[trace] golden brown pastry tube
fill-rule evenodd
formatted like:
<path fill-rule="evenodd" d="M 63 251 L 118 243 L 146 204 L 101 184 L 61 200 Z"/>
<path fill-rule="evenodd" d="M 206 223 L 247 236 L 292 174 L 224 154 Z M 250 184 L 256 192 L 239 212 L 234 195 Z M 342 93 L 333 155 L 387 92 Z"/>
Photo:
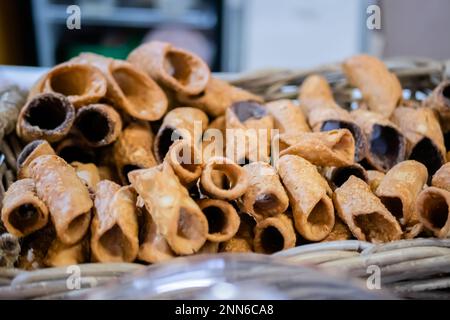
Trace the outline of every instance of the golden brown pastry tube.
<path fill-rule="evenodd" d="M 324 175 L 329 182 L 333 189 L 339 187 L 346 181 L 347 181 L 350 176 L 355 176 L 361 179 L 366 182 L 368 182 L 368 176 L 366 171 L 359 163 L 355 163 L 349 166 L 341 167 L 326 167 L 324 170 Z"/>
<path fill-rule="evenodd" d="M 67 245 L 63 243 L 59 240 L 55 239 L 50 246 L 44 260 L 45 265 L 49 267 L 59 267 L 73 265 L 83 263 L 88 260 L 89 246 L 88 239 L 84 239 L 77 243 L 73 245 Z"/>
<path fill-rule="evenodd" d="M 49 210 L 58 238 L 64 243 L 69 245 L 77 242 L 82 239 L 89 227 L 91 216 L 91 209 L 93 204 L 86 186 L 76 174 L 75 169 L 70 166 L 60 157 L 53 155 L 46 155 L 39 157 L 32 162 L 30 166 L 31 177 L 35 180 L 37 193 L 47 206 Z"/>
<path fill-rule="evenodd" d="M 141 70 L 145 72 L 163 87 L 170 89 L 174 92 L 189 95 L 193 95 L 200 94 L 207 86 L 210 76 L 210 71 L 206 63 L 194 53 L 175 47 L 168 43 L 156 41 L 152 41 L 141 45 L 135 49 L 129 54 L 128 59 L 131 63 Z"/>
<path fill-rule="evenodd" d="M 91 230 L 91 247 L 93 259 L 100 262 L 131 262 L 135 260 L 137 256 L 139 248 L 137 215 L 136 202 L 137 198 L 135 193 L 130 186 L 122 187 L 111 181 L 104 180 L 98 183 L 96 187 L 95 198 L 95 214 L 92 221 Z"/>
<path fill-rule="evenodd" d="M 38 157 L 42 155 L 54 155 L 55 152 L 48 142 L 44 140 L 34 140 L 25 146 L 17 158 L 18 179 L 30 178 L 29 170 L 29 166 L 32 161 Z"/>
<path fill-rule="evenodd" d="M 95 192 L 96 188 L 97 185 L 100 181 L 101 180 L 99 171 L 96 165 L 89 163 L 86 164 L 78 162 L 72 162 L 71 165 L 76 171 L 77 176 L 85 183 L 88 188 L 94 192 Z"/>
<path fill-rule="evenodd" d="M 312 241 L 319 241 L 325 238 L 331 231 L 335 222 L 334 211 L 332 201 L 328 195 L 331 191 L 326 180 L 320 175 L 315 166 L 306 160 L 298 156 L 292 155 L 281 156 L 278 162 L 278 172 L 285 187 L 291 203 L 295 226 L 296 230 L 305 238 Z"/>
<path fill-rule="evenodd" d="M 107 81 L 107 87 L 106 98 L 116 106 L 123 110 L 131 116 L 137 119 L 148 121 L 154 121 L 159 119 L 166 113 L 168 106 L 168 101 L 166 96 L 160 87 L 140 69 L 137 68 L 126 61 L 110 59 L 93 53 L 83 53 L 72 60 L 77 62 L 94 66 L 101 70 Z"/>
<path fill-rule="evenodd" d="M 433 232 L 434 236 L 441 238 L 447 238 L 450 233 L 450 192 L 446 190 L 434 187 L 428 187 L 419 194 L 416 204 L 419 220 L 423 224 L 424 228 Z"/>
<path fill-rule="evenodd" d="M 383 172 L 375 170 L 367 170 L 367 176 L 368 180 L 367 182 L 369 185 L 371 190 L 375 193 L 376 190 L 383 179 L 385 175 Z"/>
<path fill-rule="evenodd" d="M 442 166 L 434 175 L 432 179 L 432 186 L 440 188 L 446 190 L 450 192 L 450 162 L 448 162 Z"/>
<path fill-rule="evenodd" d="M 226 112 L 226 153 L 227 157 L 239 164 L 243 164 L 247 158 L 250 161 L 263 161 L 267 162 L 270 158 L 271 138 L 271 131 L 274 125 L 274 121 L 272 117 L 264 106 L 254 101 L 241 101 L 233 104 Z"/>
<path fill-rule="evenodd" d="M 2 221 L 7 231 L 15 236 L 22 237 L 26 236 L 42 228 L 47 224 L 48 218 L 48 208 L 44 203 L 37 195 L 34 181 L 31 179 L 22 179 L 13 183 L 7 191 L 3 200 L 3 207 L 1 213 Z"/>
<path fill-rule="evenodd" d="M 311 131 L 310 127 L 309 127 L 305 116 L 300 108 L 296 106 L 289 100 L 285 99 L 281 100 L 273 101 L 266 104 L 267 110 L 274 119 L 274 128 L 279 130 L 279 133 L 288 133 L 307 132 Z"/>
<path fill-rule="evenodd" d="M 77 108 L 93 103 L 95 103 L 105 96 L 107 89 L 107 83 L 105 78 L 99 69 L 91 65 L 81 64 L 70 61 L 56 66 L 47 73 L 35 84 L 30 93 L 29 97 L 32 98 L 35 94 L 42 93 L 58 93 L 66 96 L 71 103 Z"/>
<path fill-rule="evenodd" d="M 239 203 L 241 210 L 251 215 L 255 220 L 260 221 L 268 217 L 277 215 L 286 211 L 289 205 L 289 200 L 285 190 L 284 189 L 277 172 L 272 166 L 264 162 L 254 162 L 244 166 L 244 168 L 247 173 L 249 180 L 248 187 L 241 199 Z"/>
<path fill-rule="evenodd" d="M 318 166 L 330 166 L 339 167 L 352 165 L 354 162 L 354 156 L 355 146 L 353 137 L 348 129 L 339 129 L 323 132 L 310 132 L 291 134 L 282 134 L 278 136 L 279 142 L 280 156 L 287 155 L 297 155 L 305 159 Z"/>
<path fill-rule="evenodd" d="M 203 165 L 201 157 L 202 157 L 201 152 L 196 148 L 187 140 L 180 140 L 173 143 L 165 157 L 165 161 L 171 166 L 181 183 L 186 186 L 190 186 L 194 183 L 199 179 L 202 172 Z"/>
<path fill-rule="evenodd" d="M 149 169 L 136 170 L 128 174 L 130 180 L 134 188 L 142 198 L 156 225 L 157 229 L 164 237 L 174 252 L 178 254 L 185 255 L 191 254 L 197 252 L 205 243 L 208 232 L 208 223 L 206 218 L 194 200 L 190 197 L 186 188 L 181 185 L 177 177 L 170 166 L 165 164 Z"/>
<path fill-rule="evenodd" d="M 88 146 L 95 147 L 100 147 L 108 145 L 116 141 L 122 130 L 122 121 L 120 115 L 111 106 L 104 104 L 92 104 L 83 107 L 78 110 L 74 124 L 77 132 L 84 140 Z"/>
<path fill-rule="evenodd" d="M 407 141 L 407 158 L 418 161 L 424 164 L 427 168 L 430 176 L 434 174 L 445 162 L 445 148 L 443 136 L 439 123 L 432 110 L 427 108 L 400 107 L 395 110 L 391 120 L 399 126 Z"/>
<path fill-rule="evenodd" d="M 399 224 L 393 215 L 386 209 L 382 203 L 371 191 L 369 186 L 363 181 L 357 177 L 351 176 L 341 187 L 335 190 L 333 198 L 336 210 L 339 216 L 347 225 L 353 234 L 358 240 L 376 243 L 387 242 L 400 239 L 402 232 Z"/>
<path fill-rule="evenodd" d="M 396 165 L 388 171 L 380 183 L 375 193 L 380 199 L 383 204 L 400 223 L 401 225 L 405 225 L 417 216 L 415 212 L 415 201 L 419 192 L 420 192 L 427 181 L 428 175 L 426 167 L 417 161 L 410 160 L 404 161 Z"/>
<path fill-rule="evenodd" d="M 255 230 L 254 248 L 255 252 L 260 253 L 272 254 L 272 253 L 294 247 L 296 242 L 296 234 L 291 219 L 284 214 L 280 214 L 265 219 L 257 223 Z"/>
<path fill-rule="evenodd" d="M 93 150 L 93 149 L 86 145 L 86 143 L 80 139 L 74 136 L 69 135 L 55 146 L 55 150 L 56 154 L 65 160 L 66 162 L 71 163 L 76 161 L 84 163 L 92 163 L 96 162 L 96 155 Z"/>
<path fill-rule="evenodd" d="M 208 195 L 214 198 L 231 201 L 238 198 L 244 194 L 248 187 L 249 181 L 247 172 L 241 167 L 229 159 L 221 157 L 212 157 L 207 163 L 201 175 L 200 183 L 203 191 Z M 216 185 L 217 172 L 224 174 L 226 178 L 225 185 Z"/>
<path fill-rule="evenodd" d="M 214 199 L 203 199 L 196 202 L 206 217 L 208 224 L 208 229 L 207 240 L 213 242 L 222 242 L 231 239 L 238 231 L 240 223 L 240 219 L 234 207 L 226 201 Z"/>
<path fill-rule="evenodd" d="M 155 138 L 154 151 L 157 160 L 160 164 L 163 160 L 173 142 L 179 139 L 183 139 L 187 140 L 197 148 L 202 138 L 202 133 L 207 127 L 209 121 L 207 115 L 202 111 L 198 109 L 188 107 L 174 108 L 166 114 L 162 124 Z"/>
<path fill-rule="evenodd" d="M 211 254 L 218 253 L 220 245 L 220 242 L 216 242 L 206 241 L 202 248 L 196 253 L 199 254 Z"/>
<path fill-rule="evenodd" d="M 148 124 L 143 122 L 134 122 L 124 129 L 114 146 L 114 157 L 120 179 L 124 183 L 128 183 L 128 178 L 127 176 L 128 172 L 138 169 L 150 168 L 156 165 L 156 161 L 152 151 L 153 143 L 153 134 Z"/>
<path fill-rule="evenodd" d="M 237 87 L 231 85 L 225 81 L 212 77 L 211 77 L 205 89 L 202 93 L 195 95 L 187 95 L 180 93 L 176 93 L 176 100 L 182 105 L 198 108 L 206 113 L 210 116 L 217 117 L 225 114 L 226 109 L 230 107 L 234 103 L 240 101 L 256 101 L 262 103 L 263 101 L 260 97 Z"/>
<path fill-rule="evenodd" d="M 439 116 L 440 121 L 443 133 L 448 133 L 450 130 L 450 80 L 445 80 L 438 85 L 433 91 L 431 95 L 424 100 L 423 105 L 436 111 Z"/>
<path fill-rule="evenodd" d="M 359 109 L 351 112 L 351 114 L 356 123 L 361 127 L 367 139 L 368 147 L 366 157 L 368 164 L 377 170 L 386 172 L 396 164 L 404 160 L 406 155 L 406 139 L 401 130 L 393 123 L 388 120 L 382 115 L 366 110 Z"/>
<path fill-rule="evenodd" d="M 332 230 L 328 236 L 324 239 L 323 238 L 322 242 L 336 241 L 343 240 L 350 240 L 353 236 L 350 230 L 346 224 L 337 216 L 335 218 L 335 224 Z"/>
<path fill-rule="evenodd" d="M 27 142 L 39 139 L 44 139 L 51 143 L 61 140 L 68 134 L 73 124 L 75 117 L 75 108 L 66 97 L 60 94 L 48 93 L 35 95 L 22 109 L 19 115 L 17 123 L 17 135 L 23 140 Z"/>
<path fill-rule="evenodd" d="M 244 253 L 253 252 L 252 244 L 247 239 L 240 237 L 233 237 L 233 238 L 229 240 L 222 243 L 220 247 L 220 251 L 222 252 L 237 253 Z"/>
<path fill-rule="evenodd" d="M 202 150 L 203 162 L 207 162 L 211 157 L 218 156 L 224 156 L 226 151 L 226 143 L 225 139 L 226 135 L 226 123 L 225 116 L 220 116 L 211 121 L 211 122 L 206 129 L 203 134 Z"/>
<path fill-rule="evenodd" d="M 307 113 L 309 124 L 314 131 L 327 131 L 337 129 L 348 129 L 353 135 L 355 142 L 355 161 L 360 161 L 366 156 L 367 148 L 367 141 L 363 131 L 353 120 L 348 111 L 338 106 L 334 100 L 331 89 L 327 81 L 324 77 L 317 75 L 311 75 L 305 79 L 300 88 L 299 97 L 302 109 Z"/>
<path fill-rule="evenodd" d="M 397 77 L 387 69 L 383 62 L 375 57 L 362 54 L 354 56 L 346 60 L 343 64 L 343 70 L 350 84 L 358 88 L 361 92 L 364 100 L 367 104 L 370 110 L 384 116 L 388 119 L 400 102 L 402 97 L 402 90 L 401 85 Z"/>

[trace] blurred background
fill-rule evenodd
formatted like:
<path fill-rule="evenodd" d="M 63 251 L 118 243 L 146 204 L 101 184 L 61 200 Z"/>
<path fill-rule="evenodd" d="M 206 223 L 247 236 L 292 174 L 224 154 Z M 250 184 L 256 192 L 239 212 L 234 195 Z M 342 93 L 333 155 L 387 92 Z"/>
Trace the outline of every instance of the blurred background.
<path fill-rule="evenodd" d="M 21 0 L 17 1 L 0 1 L 0 64 L 11 65 L 50 66 L 74 56 L 83 51 L 91 51 L 118 58 L 125 58 L 132 49 L 143 42 L 155 39 L 168 41 L 197 53 L 206 60 L 214 71 L 234 72 L 255 70 L 263 68 L 306 68 L 337 61 L 359 52 L 367 52 L 381 57 L 404 56 L 419 56 L 440 59 L 450 59 L 450 43 L 448 36 L 450 29 L 450 0 L 349 0 L 343 1 L 325 0 L 104 0 Z M 366 23 L 371 14 L 366 12 L 370 4 L 377 4 L 381 9 L 381 30 L 369 30 Z M 74 4 L 81 8 L 81 29 L 69 29 L 66 24 L 69 15 L 67 7 Z"/>

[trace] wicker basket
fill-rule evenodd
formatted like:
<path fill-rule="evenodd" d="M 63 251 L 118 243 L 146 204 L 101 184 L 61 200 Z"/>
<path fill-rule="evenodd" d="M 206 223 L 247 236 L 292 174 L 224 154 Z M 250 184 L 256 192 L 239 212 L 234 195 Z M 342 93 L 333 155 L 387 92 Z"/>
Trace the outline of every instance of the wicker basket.
<path fill-rule="evenodd" d="M 301 265 L 314 265 L 329 272 L 340 274 L 346 273 L 356 278 L 367 279 L 370 274 L 369 266 L 377 266 L 381 273 L 381 283 L 399 297 L 421 299 L 450 299 L 450 239 L 419 238 L 411 240 L 405 240 L 379 245 L 353 240 L 318 243 L 305 245 L 274 254 L 277 258 L 282 259 Z M 0 268 L 0 299 L 41 298 L 73 298 L 90 289 L 93 284 L 100 285 L 113 279 L 145 267 L 138 264 L 84 264 L 79 266 L 82 273 L 81 290 L 69 290 L 66 284 L 68 275 L 65 268 L 51 268 L 32 271 L 25 271 L 12 268 Z M 338 63 L 309 70 L 296 71 L 272 70 L 245 75 L 231 81 L 235 85 L 239 86 L 262 96 L 268 101 L 283 98 L 296 99 L 298 87 L 310 73 L 319 73 L 325 76 L 332 86 L 337 102 L 341 105 L 350 109 L 358 103 L 358 96 L 345 80 Z M 428 94 L 439 82 L 448 77 L 450 72 L 449 63 L 425 59 L 416 59 L 405 58 L 387 61 L 388 66 L 397 75 L 410 98 L 420 100 Z M 23 146 L 14 133 L 4 137 L 0 147 L 0 201 L 4 192 L 14 181 L 16 170 L 16 159 Z"/>

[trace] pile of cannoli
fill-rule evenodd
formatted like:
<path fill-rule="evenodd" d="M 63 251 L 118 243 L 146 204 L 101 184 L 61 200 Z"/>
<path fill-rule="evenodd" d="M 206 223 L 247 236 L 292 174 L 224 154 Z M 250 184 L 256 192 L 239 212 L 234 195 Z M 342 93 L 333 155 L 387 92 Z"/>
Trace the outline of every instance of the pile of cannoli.
<path fill-rule="evenodd" d="M 0 217 L 7 231 L 20 239 L 22 248 L 17 266 L 28 269 L 88 262 L 130 262 L 157 263 L 180 256 L 221 252 L 255 252 L 268 254 L 312 242 L 353 239 L 379 243 L 421 236 L 447 237 L 450 232 L 450 165 L 443 135 L 450 131 L 450 82 L 443 82 L 422 102 L 403 99 L 400 81 L 379 59 L 365 55 L 354 56 L 343 62 L 342 69 L 349 83 L 358 90 L 362 98 L 354 110 L 348 110 L 337 104 L 327 80 L 319 75 L 308 76 L 300 87 L 298 101 L 282 100 L 266 102 L 259 97 L 213 76 L 205 62 L 196 55 L 167 43 L 153 41 L 140 46 L 130 53 L 126 62 L 90 53 L 84 53 L 51 69 L 34 85 L 18 117 L 16 131 L 21 140 L 27 143 L 17 160 L 18 178 L 6 192 Z"/>

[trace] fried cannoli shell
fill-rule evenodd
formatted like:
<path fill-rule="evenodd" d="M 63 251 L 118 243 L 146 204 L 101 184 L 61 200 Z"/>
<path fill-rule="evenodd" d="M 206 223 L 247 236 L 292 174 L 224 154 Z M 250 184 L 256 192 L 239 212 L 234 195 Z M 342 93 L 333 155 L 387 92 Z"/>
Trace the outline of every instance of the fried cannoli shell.
<path fill-rule="evenodd" d="M 274 119 L 274 128 L 279 130 L 279 133 L 288 133 L 307 132 L 311 131 L 305 116 L 300 108 L 296 106 L 289 100 L 285 99 L 281 100 L 273 101 L 266 104 L 267 110 Z"/>
<path fill-rule="evenodd" d="M 286 214 L 280 214 L 265 219 L 258 222 L 255 228 L 254 250 L 258 253 L 264 253 L 269 254 L 294 247 L 296 242 L 296 236 L 292 221 Z"/>
<path fill-rule="evenodd" d="M 353 237 L 352 233 L 346 224 L 337 216 L 335 218 L 335 224 L 332 230 L 328 236 L 324 239 L 323 238 L 322 242 L 336 241 L 349 240 Z"/>
<path fill-rule="evenodd" d="M 431 231 L 437 238 L 447 238 L 450 233 L 450 192 L 446 190 L 434 187 L 428 187 L 419 194 L 416 204 L 419 220 L 423 224 L 424 228 Z"/>
<path fill-rule="evenodd" d="M 30 177 L 29 170 L 29 166 L 32 161 L 38 157 L 42 155 L 54 155 L 55 153 L 54 149 L 51 146 L 46 140 L 34 140 L 25 146 L 17 158 L 18 179 L 24 179 Z"/>
<path fill-rule="evenodd" d="M 115 111 L 113 107 L 105 104 L 92 104 L 80 108 L 77 112 L 76 118 L 74 124 L 74 126 L 79 134 L 84 140 L 88 146 L 95 147 L 100 147 L 108 145 L 117 140 L 122 130 L 122 121 L 120 116 L 117 111 Z"/>
<path fill-rule="evenodd" d="M 95 214 L 92 221 L 91 230 L 91 248 L 94 261 L 105 262 L 131 262 L 135 260 L 138 254 L 139 247 L 137 214 L 136 203 L 137 197 L 133 190 L 130 186 L 123 187 L 111 181 L 104 180 L 98 183 L 96 187 L 95 198 Z"/>
<path fill-rule="evenodd" d="M 3 201 L 3 207 L 1 211 L 1 219 L 7 231 L 12 234 L 18 237 L 24 237 L 42 228 L 47 224 L 48 218 L 48 209 L 45 204 L 37 195 L 34 181 L 31 179 L 23 179 L 17 181 L 12 184 L 5 194 Z"/>
<path fill-rule="evenodd" d="M 210 78 L 210 70 L 206 63 L 199 57 L 193 53 L 173 46 L 168 43 L 156 41 L 152 41 L 141 45 L 135 49 L 129 54 L 128 59 L 133 65 L 142 70 L 162 86 L 171 90 L 176 93 L 187 95 L 196 95 L 204 91 Z"/>
<path fill-rule="evenodd" d="M 247 239 L 240 237 L 233 237 L 233 238 L 229 240 L 222 243 L 220 247 L 220 251 L 222 252 L 237 253 L 246 253 L 253 252 L 253 250 L 252 243 Z"/>
<path fill-rule="evenodd" d="M 86 233 L 90 224 L 91 214 L 91 209 L 93 205 L 88 189 L 83 182 L 77 175 L 75 169 L 68 164 L 61 158 L 55 155 L 45 155 L 39 157 L 32 162 L 30 166 L 31 177 L 34 179 L 38 196 L 44 201 L 48 208 L 58 237 L 63 243 L 70 245 L 80 241 Z"/>
<path fill-rule="evenodd" d="M 279 135 L 279 140 L 280 156 L 287 155 L 296 155 L 302 157 L 317 166 L 329 166 L 340 167 L 352 165 L 354 163 L 355 141 L 350 131 L 346 129 L 340 129 L 323 132 L 311 132 L 291 134 L 283 134 Z"/>
<path fill-rule="evenodd" d="M 305 238 L 312 241 L 319 241 L 324 239 L 331 231 L 334 225 L 335 221 L 333 205 L 329 195 L 331 191 L 327 181 L 320 175 L 315 166 L 306 160 L 298 156 L 292 155 L 285 155 L 280 158 L 278 162 L 278 172 L 285 187 L 291 203 L 295 226 L 296 230 Z"/>
<path fill-rule="evenodd" d="M 156 136 L 154 146 L 154 153 L 158 162 L 161 163 L 163 160 L 173 142 L 178 139 L 184 139 L 188 141 L 197 148 L 201 140 L 203 131 L 207 128 L 209 120 L 206 114 L 202 111 L 198 109 L 189 107 L 181 107 L 170 110 L 165 116 L 162 124 Z"/>
<path fill-rule="evenodd" d="M 354 56 L 346 60 L 343 64 L 343 70 L 350 84 L 356 87 L 361 91 L 364 101 L 370 110 L 386 117 L 389 118 L 401 101 L 402 95 L 402 88 L 400 82 L 395 74 L 391 73 L 387 68 L 384 63 L 375 57 L 362 54 Z"/>
<path fill-rule="evenodd" d="M 202 248 L 196 253 L 199 254 L 212 254 L 217 253 L 219 252 L 220 242 L 218 242 L 206 241 Z"/>
<path fill-rule="evenodd" d="M 223 242 L 232 238 L 238 231 L 240 223 L 240 218 L 235 209 L 231 204 L 223 200 L 211 199 L 201 199 L 196 202 L 206 217 L 208 222 L 208 229 L 207 240 L 211 242 Z"/>
<path fill-rule="evenodd" d="M 284 189 L 277 172 L 272 166 L 264 162 L 254 162 L 244 166 L 245 169 L 249 178 L 249 182 L 248 187 L 241 199 L 239 203 L 241 210 L 251 215 L 255 220 L 260 221 L 268 217 L 280 214 L 286 211 L 289 205 L 289 200 L 285 190 Z"/>
<path fill-rule="evenodd" d="M 446 152 L 443 135 L 439 122 L 434 113 L 431 109 L 425 108 L 400 107 L 395 110 L 391 120 L 399 126 L 407 140 L 407 155 L 409 159 L 416 160 L 424 164 L 427 168 L 431 177 L 446 161 Z"/>
<path fill-rule="evenodd" d="M 127 183 L 128 179 L 127 174 L 131 171 L 138 169 L 150 168 L 155 166 L 157 164 L 152 151 L 153 143 L 153 134 L 148 124 L 143 122 L 133 122 L 123 130 L 119 138 L 114 145 L 113 153 L 119 177 L 122 183 Z"/>
<path fill-rule="evenodd" d="M 442 166 L 434 175 L 432 179 L 432 186 L 446 190 L 450 192 L 450 162 L 448 162 Z"/>
<path fill-rule="evenodd" d="M 164 237 L 174 252 L 181 255 L 187 255 L 197 252 L 205 243 L 208 232 L 208 223 L 206 218 L 201 210 L 195 202 L 189 195 L 188 191 L 180 182 L 170 166 L 165 164 L 149 169 L 136 170 L 128 174 L 129 178 L 134 188 L 142 198 L 156 225 L 157 229 Z"/>
<path fill-rule="evenodd" d="M 73 245 L 67 245 L 63 243 L 59 240 L 55 239 L 50 246 L 44 260 L 45 265 L 49 267 L 58 267 L 74 265 L 86 262 L 87 260 L 89 249 L 89 243 L 87 238 Z"/>
<path fill-rule="evenodd" d="M 90 190 L 95 191 L 97 185 L 100 181 L 101 180 L 99 170 L 95 164 L 89 163 L 71 162 L 71 166 L 75 168 L 77 176 L 83 181 Z"/>
<path fill-rule="evenodd" d="M 131 116 L 137 119 L 147 121 L 153 121 L 158 120 L 166 113 L 168 106 L 168 101 L 166 96 L 160 87 L 140 69 L 125 61 L 108 58 L 92 53 L 83 53 L 72 60 L 77 62 L 94 66 L 101 70 L 107 81 L 107 87 L 106 98 L 112 102 L 116 106 L 123 110 Z"/>
<path fill-rule="evenodd" d="M 241 101 L 233 104 L 226 112 L 226 131 L 227 148 L 226 153 L 227 157 L 238 163 L 242 163 L 246 159 L 252 161 L 263 161 L 268 162 L 270 158 L 271 140 L 271 131 L 274 126 L 274 121 L 272 117 L 264 106 L 254 101 Z"/>
<path fill-rule="evenodd" d="M 202 172 L 203 165 L 201 157 L 202 157 L 201 152 L 186 140 L 179 140 L 172 144 L 164 160 L 170 165 L 180 181 L 184 186 L 191 186 L 199 179 Z"/>
<path fill-rule="evenodd" d="M 443 132 L 446 133 L 450 131 L 450 80 L 445 80 L 438 85 L 433 91 L 431 95 L 424 100 L 423 105 L 436 111 L 439 117 Z"/>
<path fill-rule="evenodd" d="M 242 89 L 231 85 L 225 81 L 212 77 L 211 77 L 204 91 L 197 95 L 185 95 L 181 93 L 176 94 L 176 100 L 182 105 L 193 107 L 201 110 L 213 117 L 217 117 L 225 114 L 227 108 L 228 108 L 234 103 L 240 101 L 255 101 L 261 103 L 263 102 L 262 98 Z"/>
<path fill-rule="evenodd" d="M 43 139 L 51 143 L 62 140 L 69 132 L 75 119 L 75 109 L 71 102 L 63 95 L 54 93 L 43 93 L 35 96 L 26 103 L 26 105 L 22 108 L 18 118 L 16 130 L 19 137 L 26 142 L 30 142 L 34 140 Z"/>
<path fill-rule="evenodd" d="M 205 194 L 217 199 L 230 201 L 241 197 L 247 189 L 249 184 L 249 180 L 247 172 L 241 167 L 229 159 L 222 157 L 212 157 L 206 164 L 200 178 L 201 187 Z M 217 172 L 223 173 L 226 177 L 226 185 L 217 185 Z"/>
<path fill-rule="evenodd" d="M 367 182 L 369 185 L 371 190 L 375 193 L 378 187 L 383 179 L 385 175 L 385 173 L 380 171 L 374 170 L 367 170 L 367 178 L 368 178 Z"/>
<path fill-rule="evenodd" d="M 359 109 L 351 112 L 351 114 L 356 123 L 360 126 L 366 136 L 367 142 L 367 149 L 366 160 L 372 167 L 379 171 L 386 172 L 396 164 L 404 160 L 406 156 L 407 146 L 406 140 L 403 131 L 393 123 L 385 118 L 384 116 L 374 112 Z"/>
<path fill-rule="evenodd" d="M 402 225 L 406 225 L 416 216 L 415 211 L 415 201 L 419 193 L 427 181 L 428 175 L 426 167 L 422 164 L 413 160 L 407 160 L 396 165 L 388 171 L 380 183 L 375 193 L 380 199 L 383 204 L 400 223 Z"/>
<path fill-rule="evenodd" d="M 382 203 L 371 191 L 369 186 L 363 181 L 357 177 L 351 176 L 341 187 L 335 190 L 333 198 L 336 210 L 339 216 L 347 225 L 353 234 L 358 240 L 367 241 L 374 243 L 381 243 L 401 239 L 402 231 L 399 224 L 393 215 L 386 209 Z"/>
<path fill-rule="evenodd" d="M 347 181 L 350 176 L 355 176 L 361 179 L 366 182 L 368 182 L 368 175 L 366 170 L 358 163 L 351 164 L 353 165 L 342 167 L 328 167 L 324 168 L 324 175 L 329 182 L 332 188 L 334 189 L 341 186 L 345 182 Z"/>
<path fill-rule="evenodd" d="M 202 150 L 203 162 L 205 163 L 211 158 L 215 156 L 224 156 L 226 151 L 226 143 L 225 139 L 226 135 L 226 123 L 225 116 L 220 116 L 211 121 L 203 134 Z"/>
<path fill-rule="evenodd" d="M 306 112 L 308 114 L 315 109 L 319 107 L 328 106 L 334 107 L 335 103 L 332 91 L 325 77 L 317 74 L 312 74 L 305 79 L 302 83 L 299 89 L 299 97 L 300 103 L 302 107 Z"/>
<path fill-rule="evenodd" d="M 77 63 L 73 61 L 69 61 L 58 65 L 53 68 L 41 78 L 33 87 L 29 95 L 29 99 L 40 93 L 57 93 L 66 96 L 76 109 L 89 104 L 95 103 L 105 96 L 107 89 L 107 83 L 106 79 L 100 70 L 91 65 Z"/>

